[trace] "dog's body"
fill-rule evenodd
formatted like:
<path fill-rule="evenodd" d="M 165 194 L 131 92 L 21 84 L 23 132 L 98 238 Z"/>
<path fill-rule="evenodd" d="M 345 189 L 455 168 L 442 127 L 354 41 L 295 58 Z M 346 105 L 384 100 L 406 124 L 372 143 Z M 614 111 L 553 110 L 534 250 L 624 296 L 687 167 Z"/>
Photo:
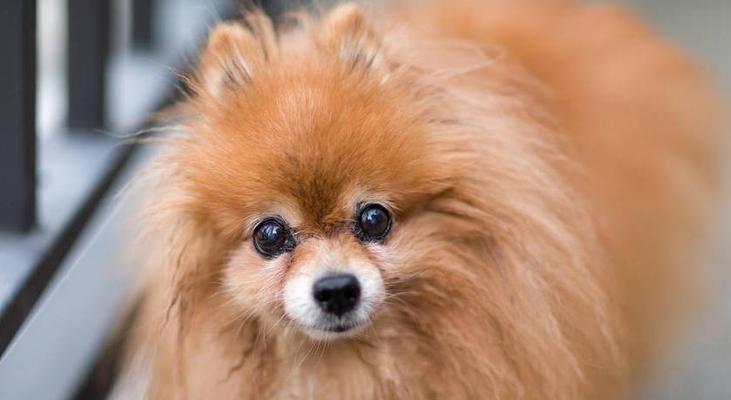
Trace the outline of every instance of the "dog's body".
<path fill-rule="evenodd" d="M 192 96 L 181 106 L 186 134 L 174 141 L 161 169 L 167 174 L 155 210 L 160 248 L 149 267 L 153 272 L 131 346 L 128 378 L 142 379 L 150 399 L 576 399 L 621 397 L 665 336 L 682 307 L 682 299 L 699 264 L 697 248 L 716 197 L 716 103 L 697 69 L 628 15 L 610 9 L 553 2 L 460 1 L 401 8 L 382 15 L 392 20 L 369 21 L 354 6 L 341 6 L 318 22 L 303 20 L 302 27 L 276 37 L 265 18 L 253 12 L 247 19 L 247 25 L 225 25 L 214 31 L 202 58 Z M 352 272 L 361 282 L 365 319 L 353 322 L 353 335 L 310 330 L 311 314 L 294 282 L 305 285 L 326 264 L 328 270 Z M 291 248 L 273 257 L 262 257 L 250 243 L 262 215 L 278 215 L 296 231 Z M 393 214 L 393 225 L 381 241 L 366 242 L 352 237 L 350 212 L 364 203 L 378 203 Z"/>

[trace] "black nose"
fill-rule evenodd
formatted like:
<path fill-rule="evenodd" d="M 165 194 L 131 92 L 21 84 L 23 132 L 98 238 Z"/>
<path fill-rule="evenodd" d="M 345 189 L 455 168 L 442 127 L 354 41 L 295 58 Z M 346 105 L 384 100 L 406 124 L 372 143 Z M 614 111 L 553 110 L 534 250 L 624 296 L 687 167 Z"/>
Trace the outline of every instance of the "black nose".
<path fill-rule="evenodd" d="M 336 315 L 339 317 L 351 310 L 356 306 L 359 300 L 361 291 L 360 285 L 357 278 L 350 274 L 343 274 L 341 275 L 327 276 L 316 281 L 313 288 L 313 296 L 316 301 L 322 310 L 328 313 Z"/>

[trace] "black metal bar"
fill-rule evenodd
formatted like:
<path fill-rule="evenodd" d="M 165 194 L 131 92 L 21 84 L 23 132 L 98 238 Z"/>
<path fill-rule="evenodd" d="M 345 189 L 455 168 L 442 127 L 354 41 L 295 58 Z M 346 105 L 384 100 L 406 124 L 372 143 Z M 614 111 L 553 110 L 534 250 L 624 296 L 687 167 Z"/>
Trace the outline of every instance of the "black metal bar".
<path fill-rule="evenodd" d="M 4 58 L 0 63 L 0 228 L 16 231 L 28 231 L 34 226 L 36 211 L 36 165 L 35 108 L 36 54 L 36 0 L 4 0 L 0 8 L 0 53 Z"/>
<path fill-rule="evenodd" d="M 308 0 L 298 0 L 294 1 L 290 0 L 259 0 L 256 4 L 259 6 L 271 17 L 275 24 L 281 23 L 281 19 L 288 11 L 292 11 L 306 6 L 311 2 Z"/>
<path fill-rule="evenodd" d="M 155 0 L 132 0 L 132 40 L 134 45 L 139 48 L 151 48 L 154 44 L 153 20 L 155 16 L 156 4 Z"/>
<path fill-rule="evenodd" d="M 106 118 L 106 69 L 109 50 L 110 32 L 110 0 L 68 0 L 68 54 L 68 123 L 71 128 L 88 129 L 100 128 L 105 126 Z"/>

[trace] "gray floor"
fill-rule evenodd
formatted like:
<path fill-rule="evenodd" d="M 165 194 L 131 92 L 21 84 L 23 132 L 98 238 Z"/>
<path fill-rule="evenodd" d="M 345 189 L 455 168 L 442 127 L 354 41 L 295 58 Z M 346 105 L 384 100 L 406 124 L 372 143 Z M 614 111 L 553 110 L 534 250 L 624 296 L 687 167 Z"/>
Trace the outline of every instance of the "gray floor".
<path fill-rule="evenodd" d="M 667 356 L 662 368 L 649 383 L 641 398 L 650 400 L 731 399 L 731 246 L 731 198 L 729 198 L 719 220 L 719 244 L 706 286 L 709 297 L 708 307 L 699 314 L 697 324 L 691 327 L 687 340 L 675 351 Z M 696 55 L 711 69 L 728 99 L 731 92 L 731 0 L 628 0 L 624 2 L 634 7 L 660 31 L 669 36 Z M 727 188 L 731 188 L 731 162 L 727 176 Z"/>

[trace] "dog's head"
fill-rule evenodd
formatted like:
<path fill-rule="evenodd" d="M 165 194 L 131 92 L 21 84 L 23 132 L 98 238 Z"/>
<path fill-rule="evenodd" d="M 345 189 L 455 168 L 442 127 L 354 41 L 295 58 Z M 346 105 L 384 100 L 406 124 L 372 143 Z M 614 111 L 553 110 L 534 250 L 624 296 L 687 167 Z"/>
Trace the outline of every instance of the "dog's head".
<path fill-rule="evenodd" d="M 434 147 L 440 145 L 425 134 L 424 110 L 408 104 L 405 88 L 386 79 L 393 70 L 380 51 L 381 43 L 365 25 L 360 10 L 347 5 L 332 12 L 306 39 L 303 32 L 290 32 L 277 39 L 267 18 L 251 13 L 244 24 L 237 23 L 220 26 L 212 34 L 201 61 L 194 97 L 187 105 L 190 135 L 178 146 L 176 154 L 187 210 L 219 243 L 220 290 L 247 316 L 253 316 L 267 327 L 294 328 L 318 340 L 352 335 L 368 324 L 388 300 L 388 280 L 400 277 L 397 244 L 411 237 L 428 235 L 428 230 L 414 232 L 408 221 L 426 201 L 446 189 L 446 172 L 452 168 L 448 159 L 439 159 Z"/>

